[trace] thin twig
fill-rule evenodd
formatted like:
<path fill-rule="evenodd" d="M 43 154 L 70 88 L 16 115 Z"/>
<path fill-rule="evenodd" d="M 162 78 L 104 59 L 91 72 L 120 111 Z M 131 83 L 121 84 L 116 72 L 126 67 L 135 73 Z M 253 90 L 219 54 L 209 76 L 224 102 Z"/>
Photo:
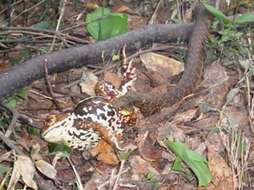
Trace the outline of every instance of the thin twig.
<path fill-rule="evenodd" d="M 19 113 L 16 109 L 12 108 L 9 107 L 1 103 L 0 102 L 0 107 L 1 107 L 5 110 L 9 112 L 14 116 L 11 116 L 16 118 L 12 118 L 11 124 L 9 126 L 5 135 L 7 137 L 9 137 L 12 131 L 13 133 L 14 131 L 13 129 L 18 119 L 19 120 L 23 122 L 23 123 L 27 124 L 32 127 L 35 128 L 39 128 L 41 127 L 37 126 L 31 118 L 23 114 Z"/>
<path fill-rule="evenodd" d="M 120 177 L 122 175 L 125 162 L 125 160 L 121 160 L 120 167 L 117 175 L 116 178 L 114 185 L 112 189 L 112 190 L 116 190 L 117 189 Z"/>
<path fill-rule="evenodd" d="M 62 0 L 61 2 L 62 6 L 60 12 L 60 13 L 57 24 L 55 32 L 56 30 L 56 32 L 59 31 L 60 25 L 64 14 L 65 8 L 65 6 L 67 2 L 67 0 Z M 53 51 L 56 39 L 56 37 L 54 36 L 51 46 L 49 50 L 49 52 L 52 52 Z"/>
<path fill-rule="evenodd" d="M 155 51 L 159 51 L 166 50 L 172 48 L 176 48 L 173 46 L 163 46 L 159 47 L 155 47 L 144 50 L 141 50 L 127 57 L 126 56 L 126 61 L 128 61 L 134 58 L 139 56 L 140 55 L 151 52 Z M 118 66 L 120 62 L 121 64 L 122 60 L 119 61 L 115 62 L 114 64 L 109 66 L 102 70 L 95 73 L 96 74 L 100 74 L 104 72 L 112 69 Z M 181 49 L 187 49 L 182 47 L 181 47 Z"/>
<path fill-rule="evenodd" d="M 23 14 L 30 11 L 31 10 L 37 7 L 41 4 L 45 2 L 45 0 L 43 0 L 39 2 L 31 7 L 30 7 L 27 9 L 26 9 L 18 15 L 15 17 L 14 17 L 12 21 L 16 20 L 18 18 Z"/>
<path fill-rule="evenodd" d="M 149 20 L 148 24 L 154 24 L 154 20 L 156 19 L 158 10 L 162 1 L 163 0 L 159 0 L 157 4 L 153 14 Z"/>
<path fill-rule="evenodd" d="M 8 109 L 12 114 L 12 119 L 5 134 L 6 137 L 11 137 L 9 136 L 13 133 L 12 132 L 14 133 L 14 129 L 16 125 L 17 121 L 19 118 L 19 114 L 16 110 L 9 107 Z"/>
<path fill-rule="evenodd" d="M 68 34 L 66 34 L 61 31 L 55 31 L 46 29 L 42 29 L 29 27 L 1 27 L 0 25 L 0 30 L 2 30 L 6 32 L 1 32 L 0 35 L 6 35 L 12 33 L 19 33 L 35 35 L 49 38 L 53 38 L 55 37 L 68 42 L 69 43 L 71 43 L 71 41 L 84 44 L 88 44 L 89 42 L 89 41 L 72 36 Z M 5 40 L 4 42 L 6 42 Z"/>
<path fill-rule="evenodd" d="M 21 150 L 16 146 L 14 142 L 7 137 L 0 131 L 0 138 L 3 143 L 6 144 L 9 148 L 13 150 L 17 153 L 21 155 L 25 155 L 22 150 Z"/>
<path fill-rule="evenodd" d="M 44 61 L 45 80 L 49 91 L 49 92 L 52 98 L 53 103 L 54 103 L 58 110 L 62 110 L 61 105 L 60 107 L 59 103 L 56 98 L 53 91 L 52 86 L 49 79 L 48 66 L 48 62 L 46 58 Z"/>
<path fill-rule="evenodd" d="M 80 177 L 77 171 L 76 170 L 76 169 L 73 163 L 69 157 L 67 157 L 67 159 L 72 168 L 74 173 L 76 177 L 78 190 L 84 190 Z"/>

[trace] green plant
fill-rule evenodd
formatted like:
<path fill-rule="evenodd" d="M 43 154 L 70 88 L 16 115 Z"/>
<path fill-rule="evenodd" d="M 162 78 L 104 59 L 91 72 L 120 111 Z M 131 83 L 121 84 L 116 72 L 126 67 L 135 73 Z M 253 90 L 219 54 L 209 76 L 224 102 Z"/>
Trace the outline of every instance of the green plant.
<path fill-rule="evenodd" d="M 27 94 L 27 90 L 26 89 L 22 89 L 20 90 L 6 100 L 6 105 L 9 107 L 14 108 L 18 105 L 16 104 L 26 98 Z"/>
<path fill-rule="evenodd" d="M 127 14 L 119 13 L 112 13 L 109 9 L 102 7 L 98 7 L 94 12 L 87 14 L 85 22 L 86 22 L 86 28 L 89 33 L 98 41 L 103 40 L 119 35 L 128 31 L 128 18 Z"/>
<path fill-rule="evenodd" d="M 159 181 L 155 178 L 155 174 L 153 172 L 149 172 L 144 176 L 144 180 L 150 184 L 152 184 L 150 185 L 154 188 L 159 188 L 160 186 Z"/>
<path fill-rule="evenodd" d="M 249 23 L 254 22 L 254 14 L 249 13 L 241 14 L 243 15 L 238 15 L 234 18 L 227 17 L 223 12 L 216 8 L 203 1 L 204 7 L 216 18 L 212 25 L 213 31 L 216 31 L 216 35 L 212 36 L 208 41 L 209 42 L 206 47 L 207 51 L 208 61 L 211 62 L 219 57 L 226 58 L 233 61 L 245 58 L 248 54 L 248 47 L 244 46 L 242 41 L 248 30 L 239 30 L 242 26 Z"/>
<path fill-rule="evenodd" d="M 167 147 L 169 149 L 176 155 L 176 159 L 172 167 L 172 170 L 178 171 L 182 171 L 183 170 L 182 163 L 185 163 L 191 170 L 194 173 L 198 180 L 199 186 L 206 186 L 210 183 L 212 179 L 212 175 L 209 169 L 207 160 L 201 155 L 200 154 L 189 149 L 185 144 L 168 140 L 165 140 L 164 143 Z"/>
<path fill-rule="evenodd" d="M 58 154 L 58 156 L 60 152 L 61 156 L 61 157 L 65 158 L 69 156 L 71 152 L 71 148 L 68 147 L 68 146 L 61 144 L 50 143 L 48 146 L 49 154 L 52 155 Z"/>

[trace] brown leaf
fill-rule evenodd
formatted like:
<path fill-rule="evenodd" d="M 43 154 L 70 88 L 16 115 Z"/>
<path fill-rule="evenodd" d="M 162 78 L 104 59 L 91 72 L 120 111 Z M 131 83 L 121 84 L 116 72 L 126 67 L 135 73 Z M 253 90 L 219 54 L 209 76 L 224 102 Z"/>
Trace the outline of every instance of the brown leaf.
<path fill-rule="evenodd" d="M 143 178 L 143 176 L 149 172 L 151 172 L 155 174 L 156 176 L 160 176 L 159 172 L 147 161 L 141 158 L 140 156 L 136 155 L 132 157 L 131 157 L 129 161 L 130 161 L 130 163 L 134 176 L 135 174 L 137 175 L 141 178 Z"/>
<path fill-rule="evenodd" d="M 87 9 L 94 10 L 98 8 L 100 6 L 96 3 L 92 2 L 87 2 L 89 3 L 84 3 L 84 5 Z"/>
<path fill-rule="evenodd" d="M 90 71 L 86 69 L 85 68 L 82 74 L 82 82 L 79 83 L 79 84 L 81 88 L 81 92 L 84 93 L 85 93 L 92 96 L 95 95 L 94 88 L 95 90 L 95 85 L 97 84 L 98 80 L 97 76 L 93 73 Z"/>
<path fill-rule="evenodd" d="M 148 134 L 148 132 L 146 132 L 146 133 L 141 136 L 143 137 L 138 137 L 141 139 L 139 143 L 138 144 L 138 149 L 140 153 L 140 154 L 145 160 L 152 161 L 159 161 L 161 157 L 161 151 L 152 144 L 152 140 L 150 138 Z"/>
<path fill-rule="evenodd" d="M 204 80 L 201 85 L 207 89 L 208 89 L 208 93 L 206 96 L 204 101 L 208 104 L 209 104 L 217 108 L 221 108 L 220 107 L 224 102 L 224 100 L 229 88 L 228 79 L 228 77 L 225 68 L 222 66 L 217 62 L 215 62 L 207 67 L 204 74 Z"/>
<path fill-rule="evenodd" d="M 233 174 L 230 168 L 227 164 L 225 160 L 221 157 L 219 153 L 214 150 L 212 146 L 208 146 L 208 161 L 209 167 L 212 173 L 213 179 L 213 183 L 211 183 L 208 187 L 204 188 L 200 188 L 200 190 L 219 190 L 230 189 L 234 189 L 233 178 Z"/>
<path fill-rule="evenodd" d="M 121 84 L 121 79 L 117 74 L 110 72 L 106 72 L 104 75 L 104 80 L 109 82 L 113 84 L 116 88 L 119 88 Z"/>
<path fill-rule="evenodd" d="M 16 184 L 20 177 L 22 177 L 23 180 L 26 185 L 31 188 L 37 190 L 38 188 L 36 183 L 33 178 L 34 178 L 35 169 L 32 161 L 29 157 L 25 156 L 17 156 L 17 160 L 15 161 L 13 170 L 11 178 L 7 189 L 14 189 Z"/>
<path fill-rule="evenodd" d="M 40 146 L 37 142 L 36 144 L 32 146 L 31 155 L 32 160 L 36 161 L 37 160 L 41 160 L 42 158 L 41 154 L 39 153 L 40 151 Z"/>
<path fill-rule="evenodd" d="M 37 160 L 35 163 L 36 168 L 43 174 L 49 178 L 51 179 L 55 179 L 57 174 L 57 172 L 55 168 L 53 167 L 55 166 L 53 166 L 47 162 L 43 160 Z"/>
<path fill-rule="evenodd" d="M 124 13 L 122 12 L 128 13 L 129 9 L 130 11 L 129 7 L 128 7 L 124 5 L 118 5 L 120 6 L 115 6 L 112 8 L 112 12 L 113 12 Z"/>
<path fill-rule="evenodd" d="M 189 121 L 194 118 L 197 112 L 197 109 L 192 109 L 179 113 L 177 113 L 174 117 L 171 122 L 168 122 L 161 127 L 158 128 L 158 135 L 157 140 L 160 144 L 163 139 L 168 138 L 172 139 L 176 139 L 180 141 L 184 141 L 185 137 L 184 131 L 182 128 L 184 127 L 184 123 Z"/>
<path fill-rule="evenodd" d="M 0 162 L 7 160 L 10 156 L 12 152 L 13 151 L 8 151 L 10 152 L 7 152 L 1 155 L 0 158 Z"/>
<path fill-rule="evenodd" d="M 119 160 L 114 151 L 114 150 L 111 145 L 106 142 L 105 140 L 101 139 L 96 147 L 90 150 L 91 155 L 93 156 L 97 156 L 97 159 L 107 164 L 112 165 L 117 165 L 119 164 Z"/>
<path fill-rule="evenodd" d="M 176 75 L 180 73 L 184 70 L 184 64 L 172 58 L 167 57 L 159 54 L 154 53 L 150 52 L 152 53 L 148 53 L 140 55 L 141 60 L 147 69 L 159 72 L 165 78 Z"/>

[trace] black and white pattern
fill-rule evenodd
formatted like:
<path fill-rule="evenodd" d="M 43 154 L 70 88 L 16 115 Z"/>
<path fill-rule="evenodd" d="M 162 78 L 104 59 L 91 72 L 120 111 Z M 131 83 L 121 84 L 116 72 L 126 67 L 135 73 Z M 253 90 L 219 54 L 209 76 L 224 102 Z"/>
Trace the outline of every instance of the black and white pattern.
<path fill-rule="evenodd" d="M 74 113 L 77 118 L 81 119 L 85 119 L 92 122 L 96 122 L 100 124 L 104 127 L 108 129 L 109 133 L 109 135 L 114 135 L 121 134 L 123 131 L 123 125 L 121 119 L 121 117 L 118 112 L 116 108 L 114 107 L 109 103 L 108 102 L 106 98 L 98 96 L 94 96 L 96 97 L 91 97 L 84 100 L 79 103 L 74 110 Z"/>
<path fill-rule="evenodd" d="M 53 143 L 65 144 L 66 145 L 72 148 L 81 150 L 88 149 L 95 147 L 101 139 L 100 134 L 93 129 L 91 128 L 86 128 L 80 129 L 76 128 L 74 124 L 77 117 L 73 114 L 68 114 L 67 117 L 61 120 L 56 122 L 53 124 L 42 133 L 42 137 L 47 141 Z"/>

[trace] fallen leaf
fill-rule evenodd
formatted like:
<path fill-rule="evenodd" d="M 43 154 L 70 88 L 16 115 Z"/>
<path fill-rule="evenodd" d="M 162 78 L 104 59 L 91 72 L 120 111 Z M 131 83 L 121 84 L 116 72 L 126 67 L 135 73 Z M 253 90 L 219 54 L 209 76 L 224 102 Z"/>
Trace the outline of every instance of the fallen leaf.
<path fill-rule="evenodd" d="M 19 156 L 21 155 L 17 156 L 17 160 L 14 163 L 14 165 L 11 178 L 9 182 L 8 187 L 7 189 L 14 190 L 15 188 L 15 186 L 20 177 L 21 177 L 25 184 L 29 187 L 36 190 L 38 189 L 37 185 L 33 178 L 34 178 L 35 169 L 32 161 L 29 157 L 25 156 Z"/>
<path fill-rule="evenodd" d="M 7 160 L 10 156 L 12 152 L 13 151 L 8 151 L 10 152 L 7 152 L 1 155 L 0 158 L 0 162 Z"/>
<path fill-rule="evenodd" d="M 124 5 L 118 5 L 120 6 L 116 6 L 112 8 L 112 12 L 125 13 L 123 12 L 128 13 L 130 9 L 128 9 L 130 8 Z"/>
<path fill-rule="evenodd" d="M 162 140 L 166 138 L 172 139 L 176 139 L 179 141 L 183 142 L 186 137 L 184 132 L 186 132 L 181 128 L 184 128 L 184 124 L 194 118 L 196 114 L 198 109 L 189 109 L 189 110 L 179 113 L 177 113 L 174 117 L 171 122 L 168 122 L 158 128 L 158 135 L 157 140 L 163 147 L 163 143 L 161 143 Z"/>
<path fill-rule="evenodd" d="M 36 168 L 43 174 L 49 178 L 54 180 L 56 178 L 57 172 L 53 165 L 52 165 L 47 162 L 43 160 L 37 160 L 35 163 Z"/>
<path fill-rule="evenodd" d="M 140 55 L 140 57 L 142 62 L 148 70 L 156 71 L 160 73 L 164 78 L 168 78 L 171 76 L 177 75 L 177 74 L 181 73 L 184 69 L 184 64 L 172 58 L 167 57 L 159 54 L 154 53 L 150 52 L 152 53 L 148 53 Z"/>
<path fill-rule="evenodd" d="M 89 150 L 92 156 L 97 156 L 97 159 L 107 164 L 112 165 L 117 165 L 119 164 L 119 160 L 114 151 L 114 150 L 111 145 L 106 142 L 105 140 L 101 139 L 96 147 L 90 150 Z"/>
<path fill-rule="evenodd" d="M 41 154 L 39 153 L 40 149 L 40 146 L 37 142 L 36 144 L 32 146 L 31 155 L 32 160 L 36 161 L 37 160 L 41 160 L 42 158 Z"/>
<path fill-rule="evenodd" d="M 82 74 L 81 82 L 79 84 L 81 88 L 81 92 L 84 93 L 89 94 L 87 95 L 93 96 L 95 95 L 95 91 L 94 91 L 96 83 L 97 85 L 98 80 L 97 76 L 93 73 L 90 71 L 86 69 L 85 68 Z"/>
<path fill-rule="evenodd" d="M 148 134 L 148 130 L 146 133 L 139 137 L 140 141 L 138 144 L 138 149 L 140 153 L 140 154 L 145 160 L 150 161 L 159 161 L 161 157 L 162 152 L 153 144 L 152 145 L 152 141 Z"/>
<path fill-rule="evenodd" d="M 208 89 L 208 93 L 205 97 L 205 98 L 204 102 L 211 105 L 211 106 L 216 108 L 220 108 L 224 102 L 226 96 L 229 88 L 228 77 L 226 72 L 225 67 L 221 66 L 222 65 L 217 62 L 214 62 L 206 68 L 204 75 L 204 79 L 202 83 L 202 87 L 203 87 L 206 89 Z"/>
<path fill-rule="evenodd" d="M 129 160 L 132 170 L 134 175 L 138 175 L 137 177 L 141 179 L 145 175 L 150 172 L 155 174 L 155 177 L 159 177 L 160 175 L 158 171 L 147 161 L 141 158 L 140 156 L 136 155 L 134 156 L 132 156 Z"/>
<path fill-rule="evenodd" d="M 199 109 L 189 109 L 189 110 L 179 113 L 177 113 L 174 117 L 174 118 L 171 123 L 177 124 L 187 122 L 194 118 L 198 110 Z"/>
<path fill-rule="evenodd" d="M 104 75 L 104 80 L 111 83 L 117 88 L 119 88 L 121 84 L 121 82 L 122 82 L 120 77 L 115 73 L 110 72 L 106 72 Z"/>
<path fill-rule="evenodd" d="M 233 178 L 233 174 L 230 168 L 227 164 L 225 160 L 220 156 L 220 154 L 213 149 L 212 146 L 208 146 L 208 164 L 213 176 L 213 183 L 211 183 L 208 187 L 204 188 L 199 188 L 199 190 L 219 190 L 230 189 L 234 189 Z"/>
<path fill-rule="evenodd" d="M 178 163 L 183 161 L 192 171 L 194 173 L 198 180 L 198 185 L 201 186 L 207 186 L 212 180 L 212 174 L 210 170 L 209 171 L 208 163 L 205 157 L 197 152 L 190 149 L 186 146 L 186 144 L 174 141 L 166 140 L 164 140 L 164 142 L 168 149 L 170 149 L 176 156 L 177 161 L 178 159 Z M 182 168 L 178 166 L 178 170 L 180 168 Z"/>
<path fill-rule="evenodd" d="M 87 2 L 89 3 L 84 3 L 85 8 L 89 9 L 90 10 L 94 10 L 98 8 L 100 6 L 96 3 L 92 2 Z"/>

